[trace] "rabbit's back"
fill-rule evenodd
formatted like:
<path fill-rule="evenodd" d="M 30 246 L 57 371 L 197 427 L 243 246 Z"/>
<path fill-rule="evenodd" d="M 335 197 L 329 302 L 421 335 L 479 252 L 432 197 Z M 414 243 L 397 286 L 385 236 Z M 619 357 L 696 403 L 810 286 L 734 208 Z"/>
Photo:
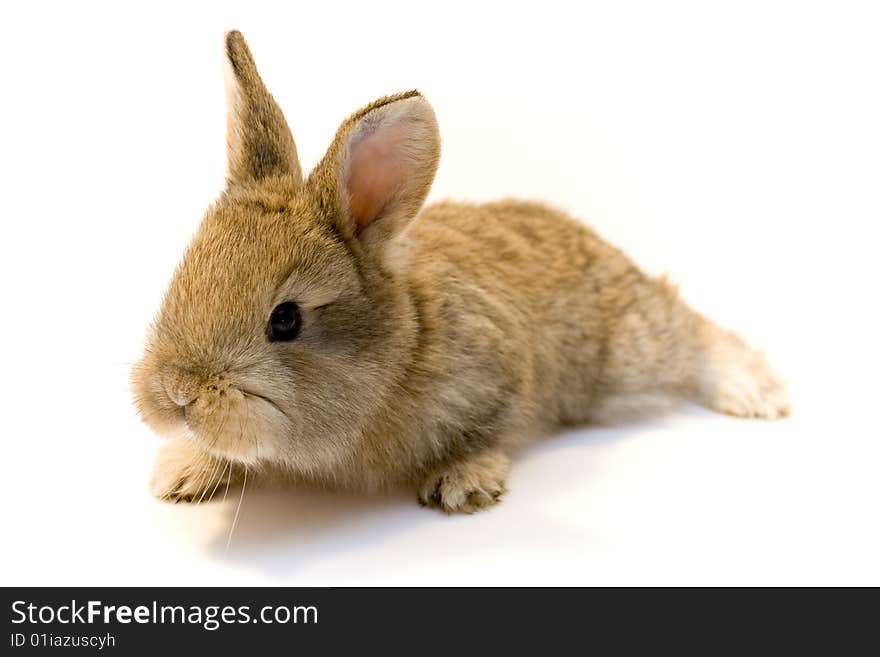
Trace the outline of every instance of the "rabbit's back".
<path fill-rule="evenodd" d="M 512 201 L 475 205 L 443 203 L 426 207 L 411 227 L 407 238 L 411 245 L 407 265 L 411 286 L 420 302 L 422 321 L 442 357 L 442 369 L 459 382 L 472 380 L 472 396 L 500 388 L 511 394 L 525 415 L 543 425 L 585 421 L 600 377 L 611 318 L 631 299 L 636 286 L 645 279 L 621 252 L 601 240 L 592 230 L 561 212 L 536 203 Z"/>

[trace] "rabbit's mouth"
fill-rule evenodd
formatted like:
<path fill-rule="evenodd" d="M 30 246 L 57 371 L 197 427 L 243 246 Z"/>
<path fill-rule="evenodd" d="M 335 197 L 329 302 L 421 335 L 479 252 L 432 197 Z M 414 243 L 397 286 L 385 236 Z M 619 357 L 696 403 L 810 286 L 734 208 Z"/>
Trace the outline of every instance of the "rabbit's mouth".
<path fill-rule="evenodd" d="M 158 375 L 147 373 L 146 367 L 137 367 L 133 373 L 133 384 L 136 405 L 143 420 L 158 433 L 173 438 L 180 438 L 193 442 L 208 454 L 244 464 L 254 465 L 262 461 L 278 460 L 289 446 L 287 438 L 291 433 L 289 418 L 279 405 L 262 389 L 243 380 L 245 375 L 236 376 L 227 372 L 208 376 L 176 366 L 166 365 Z"/>
<path fill-rule="evenodd" d="M 210 454 L 230 460 L 252 465 L 262 461 L 277 460 L 280 455 L 280 444 L 278 438 L 289 434 L 289 424 L 287 416 L 277 404 L 264 395 L 232 386 L 208 386 L 205 392 L 182 408 L 185 423 L 202 448 Z"/>

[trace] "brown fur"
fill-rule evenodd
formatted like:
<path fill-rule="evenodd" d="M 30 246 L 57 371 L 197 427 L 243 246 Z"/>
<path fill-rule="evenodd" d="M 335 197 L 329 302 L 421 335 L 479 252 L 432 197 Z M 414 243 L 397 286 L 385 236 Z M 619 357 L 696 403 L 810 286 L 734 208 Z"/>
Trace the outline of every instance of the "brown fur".
<path fill-rule="evenodd" d="M 686 306 L 667 283 L 643 275 L 621 252 L 563 213 L 532 203 L 506 201 L 483 205 L 439 204 L 421 210 L 439 161 L 439 136 L 431 106 L 415 91 L 379 99 L 344 122 L 324 158 L 304 181 L 285 119 L 260 79 L 244 39 L 235 31 L 225 39 L 229 65 L 229 181 L 227 190 L 207 214 L 174 277 L 133 377 L 136 403 L 145 421 L 173 439 L 163 448 L 154 482 L 155 493 L 168 499 L 190 499 L 212 494 L 221 480 L 239 476 L 244 467 L 338 485 L 375 488 L 404 483 L 416 487 L 422 503 L 466 513 L 496 503 L 502 492 L 511 448 L 560 426 L 602 419 L 623 400 L 639 405 L 655 397 L 684 397 L 730 414 L 774 418 L 788 413 L 784 388 L 760 355 Z M 303 312 L 303 331 L 293 342 L 269 342 L 265 326 L 275 305 L 295 300 Z"/>

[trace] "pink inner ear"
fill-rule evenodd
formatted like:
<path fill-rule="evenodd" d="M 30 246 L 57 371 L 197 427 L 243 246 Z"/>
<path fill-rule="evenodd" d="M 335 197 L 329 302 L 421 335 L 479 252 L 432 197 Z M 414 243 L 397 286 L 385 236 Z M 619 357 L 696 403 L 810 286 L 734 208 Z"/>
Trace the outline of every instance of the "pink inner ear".
<path fill-rule="evenodd" d="M 356 224 L 356 232 L 359 233 L 376 220 L 393 200 L 396 193 L 400 188 L 406 176 L 407 162 L 404 143 L 407 137 L 406 121 L 399 121 L 389 125 L 378 125 L 374 131 L 362 136 L 356 136 L 351 147 L 346 184 L 349 196 L 349 210 Z"/>

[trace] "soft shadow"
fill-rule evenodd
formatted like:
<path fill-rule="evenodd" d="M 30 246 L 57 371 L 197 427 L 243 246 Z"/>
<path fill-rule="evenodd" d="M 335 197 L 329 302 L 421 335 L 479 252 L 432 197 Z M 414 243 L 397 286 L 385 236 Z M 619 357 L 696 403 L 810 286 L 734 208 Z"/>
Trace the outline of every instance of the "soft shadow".
<path fill-rule="evenodd" d="M 676 419 L 666 414 L 612 426 L 578 427 L 541 439 L 515 453 L 506 501 L 489 511 L 469 516 L 451 516 L 417 506 L 414 491 L 370 495 L 326 490 L 303 485 L 287 488 L 248 488 L 228 550 L 226 532 L 213 536 L 206 547 L 209 554 L 216 559 L 254 569 L 275 577 L 290 576 L 320 560 L 346 554 L 358 559 L 365 553 L 389 543 L 388 553 L 393 557 L 417 549 L 434 550 L 438 557 L 516 547 L 538 549 L 550 556 L 561 546 L 603 542 L 601 537 L 576 532 L 552 513 L 555 499 L 589 487 L 592 475 L 603 465 L 602 452 L 648 434 L 673 428 Z M 239 493 L 231 490 L 222 510 L 227 530 L 232 524 Z M 684 408 L 684 414 L 691 418 L 709 414 L 695 408 Z"/>
<path fill-rule="evenodd" d="M 413 494 L 395 493 L 369 495 L 323 489 L 306 485 L 285 487 L 252 488 L 246 491 L 236 526 L 227 550 L 228 534 L 216 536 L 208 546 L 209 553 L 224 560 L 263 565 L 268 571 L 289 570 L 288 566 L 305 563 L 318 556 L 326 556 L 328 548 L 344 533 L 344 543 L 356 542 L 362 545 L 386 539 L 417 524 L 421 515 Z M 224 504 L 230 528 L 235 514 L 239 490 L 229 492 L 231 500 Z"/>

